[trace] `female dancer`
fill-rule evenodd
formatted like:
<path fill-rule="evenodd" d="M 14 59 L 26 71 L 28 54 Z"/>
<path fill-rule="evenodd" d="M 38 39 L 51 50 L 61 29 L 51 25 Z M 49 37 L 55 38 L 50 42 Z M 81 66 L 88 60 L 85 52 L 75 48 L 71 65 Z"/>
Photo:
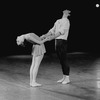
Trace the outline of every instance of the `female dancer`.
<path fill-rule="evenodd" d="M 45 47 L 43 43 L 48 40 L 44 39 L 46 40 L 43 40 L 36 35 L 37 34 L 31 33 L 27 33 L 29 34 L 25 34 L 17 37 L 17 44 L 19 45 L 23 44 L 24 40 L 26 39 L 28 41 L 33 43 L 32 52 L 32 63 L 30 69 L 30 86 L 34 87 L 37 86 L 41 86 L 41 84 L 37 83 L 36 80 L 37 75 L 40 64 L 44 56 L 44 54 L 46 51 Z"/>

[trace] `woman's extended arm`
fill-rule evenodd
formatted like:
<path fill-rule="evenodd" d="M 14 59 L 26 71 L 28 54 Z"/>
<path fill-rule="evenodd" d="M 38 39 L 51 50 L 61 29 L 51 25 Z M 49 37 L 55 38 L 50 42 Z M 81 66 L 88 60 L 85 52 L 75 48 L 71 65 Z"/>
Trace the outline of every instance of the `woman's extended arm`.
<path fill-rule="evenodd" d="M 51 34 L 45 37 L 42 41 L 43 43 L 47 41 L 50 41 L 60 36 L 61 34 L 62 33 L 58 32 L 55 34 Z"/>

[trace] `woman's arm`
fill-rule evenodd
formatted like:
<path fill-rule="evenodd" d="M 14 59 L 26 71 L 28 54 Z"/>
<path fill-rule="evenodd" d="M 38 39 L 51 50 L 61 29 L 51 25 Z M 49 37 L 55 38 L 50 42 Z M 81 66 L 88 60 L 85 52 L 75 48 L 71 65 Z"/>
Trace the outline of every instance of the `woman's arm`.
<path fill-rule="evenodd" d="M 59 32 L 55 33 L 57 34 L 53 34 L 47 37 L 49 41 L 50 41 L 60 36 L 62 34 Z"/>
<path fill-rule="evenodd" d="M 50 41 L 60 36 L 62 34 L 59 32 L 55 33 L 57 34 L 52 34 L 47 36 L 46 38 L 42 40 L 43 43 L 49 41 Z"/>

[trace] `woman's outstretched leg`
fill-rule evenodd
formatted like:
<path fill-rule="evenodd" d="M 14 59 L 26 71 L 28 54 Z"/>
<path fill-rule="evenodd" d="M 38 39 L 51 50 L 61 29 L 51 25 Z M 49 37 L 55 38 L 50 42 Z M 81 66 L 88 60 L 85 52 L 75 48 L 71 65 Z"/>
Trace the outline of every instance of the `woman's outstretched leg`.
<path fill-rule="evenodd" d="M 36 79 L 38 71 L 40 65 L 44 55 L 39 56 L 35 57 L 35 63 L 33 71 L 33 76 L 32 79 L 33 77 L 32 83 L 33 88 L 35 86 L 41 86 L 41 84 L 38 84 L 36 81 Z"/>

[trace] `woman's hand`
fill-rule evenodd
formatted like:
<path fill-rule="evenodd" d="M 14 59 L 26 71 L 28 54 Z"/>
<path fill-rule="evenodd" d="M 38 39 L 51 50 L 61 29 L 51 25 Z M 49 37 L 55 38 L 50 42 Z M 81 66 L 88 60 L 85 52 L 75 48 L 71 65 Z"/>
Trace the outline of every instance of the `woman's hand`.
<path fill-rule="evenodd" d="M 45 39 L 41 40 L 41 43 L 43 43 L 47 41 L 50 41 L 50 37 L 46 37 Z"/>
<path fill-rule="evenodd" d="M 43 36 L 40 36 L 41 40 L 45 39 L 46 38 L 45 35 L 41 35 Z"/>
<path fill-rule="evenodd" d="M 50 41 L 51 40 L 51 36 L 49 36 L 45 38 L 47 39 L 45 40 Z"/>

